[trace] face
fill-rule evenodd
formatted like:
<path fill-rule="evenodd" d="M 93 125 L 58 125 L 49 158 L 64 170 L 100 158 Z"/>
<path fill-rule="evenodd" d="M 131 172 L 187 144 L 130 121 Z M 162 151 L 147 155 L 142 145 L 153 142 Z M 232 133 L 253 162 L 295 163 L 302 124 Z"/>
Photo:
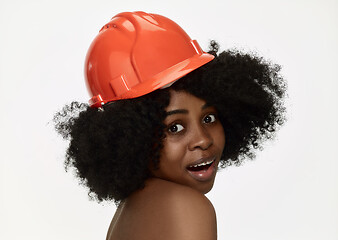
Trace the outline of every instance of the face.
<path fill-rule="evenodd" d="M 205 101 L 190 94 L 183 91 L 178 92 L 171 91 L 171 97 L 169 105 L 166 109 L 167 116 L 164 122 L 167 127 L 160 158 L 159 168 L 153 171 L 153 176 L 166 180 L 191 187 L 204 194 L 210 191 L 213 186 L 217 168 L 222 154 L 225 142 L 224 130 L 222 125 L 218 118 L 216 109 L 212 106 L 207 105 Z"/>

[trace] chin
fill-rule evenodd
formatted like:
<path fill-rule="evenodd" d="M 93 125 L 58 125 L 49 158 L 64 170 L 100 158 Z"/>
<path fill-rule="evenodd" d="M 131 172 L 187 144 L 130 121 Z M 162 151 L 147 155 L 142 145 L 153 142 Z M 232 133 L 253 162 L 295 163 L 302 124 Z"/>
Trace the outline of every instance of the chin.
<path fill-rule="evenodd" d="M 202 194 L 206 194 L 212 190 L 214 184 L 214 180 L 213 178 L 211 182 L 199 183 L 196 187 L 192 187 L 194 188 L 198 191 L 202 193 Z"/>

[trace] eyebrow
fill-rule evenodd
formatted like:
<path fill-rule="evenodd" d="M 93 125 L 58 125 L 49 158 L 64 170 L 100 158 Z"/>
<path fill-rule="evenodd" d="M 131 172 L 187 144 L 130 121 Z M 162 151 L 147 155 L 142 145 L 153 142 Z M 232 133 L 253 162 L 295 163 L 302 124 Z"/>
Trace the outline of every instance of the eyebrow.
<path fill-rule="evenodd" d="M 166 112 L 166 116 L 167 116 L 175 114 L 187 114 L 188 112 L 188 110 L 184 109 L 178 109 L 174 110 Z"/>
<path fill-rule="evenodd" d="M 166 116 L 172 115 L 175 114 L 187 114 L 189 111 L 185 109 L 177 109 L 175 110 L 174 110 L 166 112 Z M 211 105 L 207 103 L 205 104 L 200 108 L 203 110 L 211 106 Z"/>
<path fill-rule="evenodd" d="M 212 107 L 212 105 L 208 103 L 205 103 L 202 107 L 201 109 L 203 110 L 209 107 Z"/>

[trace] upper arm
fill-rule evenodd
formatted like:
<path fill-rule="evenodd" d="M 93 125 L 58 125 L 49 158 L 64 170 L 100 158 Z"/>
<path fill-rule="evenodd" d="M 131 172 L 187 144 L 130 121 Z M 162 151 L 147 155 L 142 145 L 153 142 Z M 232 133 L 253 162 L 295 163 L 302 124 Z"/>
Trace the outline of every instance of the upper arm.
<path fill-rule="evenodd" d="M 189 189 L 185 189 L 181 192 L 168 200 L 166 212 L 166 218 L 163 218 L 161 225 L 162 235 L 161 239 L 166 240 L 166 239 L 185 240 L 217 240 L 217 232 L 216 215 L 212 204 L 204 195 L 190 188 Z"/>

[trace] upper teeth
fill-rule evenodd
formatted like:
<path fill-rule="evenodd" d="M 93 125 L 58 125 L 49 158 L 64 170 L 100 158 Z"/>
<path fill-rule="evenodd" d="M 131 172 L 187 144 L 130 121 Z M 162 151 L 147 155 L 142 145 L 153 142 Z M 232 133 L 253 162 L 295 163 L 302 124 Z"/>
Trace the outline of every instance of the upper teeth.
<path fill-rule="evenodd" d="M 214 161 L 212 160 L 209 161 L 200 163 L 200 164 L 193 165 L 190 167 L 198 167 L 207 165 L 212 163 Z"/>

